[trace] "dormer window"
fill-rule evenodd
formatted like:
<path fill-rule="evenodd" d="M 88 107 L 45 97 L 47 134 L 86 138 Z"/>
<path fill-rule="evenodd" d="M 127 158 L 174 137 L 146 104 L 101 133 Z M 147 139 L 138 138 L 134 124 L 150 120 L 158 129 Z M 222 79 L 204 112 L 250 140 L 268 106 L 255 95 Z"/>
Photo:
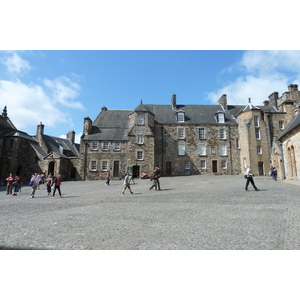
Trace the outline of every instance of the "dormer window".
<path fill-rule="evenodd" d="M 225 114 L 223 112 L 219 112 L 218 111 L 217 116 L 218 123 L 225 123 Z"/>
<path fill-rule="evenodd" d="M 184 122 L 185 120 L 185 113 L 183 112 L 177 112 L 177 122 Z"/>
<path fill-rule="evenodd" d="M 140 114 L 139 116 L 138 114 L 138 125 L 144 125 L 144 115 Z"/>

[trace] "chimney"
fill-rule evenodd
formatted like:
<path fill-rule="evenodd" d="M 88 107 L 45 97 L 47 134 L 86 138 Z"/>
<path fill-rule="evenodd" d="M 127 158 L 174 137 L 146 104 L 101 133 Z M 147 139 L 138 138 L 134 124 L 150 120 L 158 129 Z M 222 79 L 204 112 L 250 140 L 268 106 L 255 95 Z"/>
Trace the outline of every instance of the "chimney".
<path fill-rule="evenodd" d="M 270 100 L 266 100 L 263 102 L 264 106 L 268 106 L 270 102 L 268 101 Z"/>
<path fill-rule="evenodd" d="M 90 118 L 89 117 L 85 117 L 84 120 L 84 130 L 83 128 L 84 135 L 88 135 L 92 127 L 92 122 Z"/>
<path fill-rule="evenodd" d="M 102 106 L 101 111 L 107 111 L 107 108 L 104 106 Z"/>
<path fill-rule="evenodd" d="M 274 93 L 270 94 L 268 98 L 269 98 L 270 105 L 274 105 L 277 109 L 278 92 L 272 92 Z"/>
<path fill-rule="evenodd" d="M 175 110 L 177 106 L 176 101 L 176 94 L 173 94 L 172 97 L 172 101 L 171 99 L 172 103 L 172 108 Z"/>
<path fill-rule="evenodd" d="M 75 142 L 75 132 L 73 129 L 71 132 L 70 130 L 67 134 L 67 139 L 71 141 L 72 144 L 76 143 Z"/>
<path fill-rule="evenodd" d="M 227 95 L 225 94 L 223 94 L 219 100 L 218 99 L 218 103 L 225 109 L 223 110 L 228 110 L 227 105 Z"/>
<path fill-rule="evenodd" d="M 291 84 L 288 86 L 289 92 L 299 91 L 298 90 L 298 85 L 296 84 Z"/>
<path fill-rule="evenodd" d="M 41 121 L 39 125 L 37 125 L 37 135 L 36 133 L 37 137 L 42 137 L 40 136 L 44 135 L 44 125 L 42 123 Z"/>

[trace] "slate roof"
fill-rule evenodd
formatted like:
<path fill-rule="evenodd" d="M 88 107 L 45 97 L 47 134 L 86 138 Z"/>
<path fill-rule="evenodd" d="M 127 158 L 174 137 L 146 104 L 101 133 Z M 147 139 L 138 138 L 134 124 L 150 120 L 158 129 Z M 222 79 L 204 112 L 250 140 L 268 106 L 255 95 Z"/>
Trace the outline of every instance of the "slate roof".
<path fill-rule="evenodd" d="M 48 149 L 48 153 L 53 152 L 63 157 L 75 156 L 79 156 L 79 144 L 72 144 L 70 140 L 68 139 L 60 138 L 47 135 L 42 135 L 43 139 Z"/>
<path fill-rule="evenodd" d="M 155 114 L 155 122 L 162 124 L 213 124 L 217 125 L 219 124 L 215 115 L 220 111 L 225 113 L 225 123 L 221 124 L 228 124 L 232 125 L 237 124 L 235 117 L 243 111 L 255 109 L 274 113 L 279 112 L 272 106 L 255 106 L 250 103 L 250 105 L 227 105 L 228 110 L 224 111 L 221 105 L 176 105 L 176 109 L 174 110 L 171 105 L 151 104 L 144 104 L 142 102 L 133 110 L 102 110 L 93 123 L 90 132 L 82 139 L 95 141 L 99 140 L 114 141 L 124 141 L 128 140 L 128 116 L 135 112 L 147 112 Z M 176 114 L 179 110 L 185 112 L 185 122 L 181 123 L 177 123 Z"/>
<path fill-rule="evenodd" d="M 84 140 L 109 140 L 120 141 L 128 139 L 127 132 L 128 134 L 128 115 L 134 111 L 128 110 L 102 110 L 95 120 L 92 125 L 91 131 L 88 135 L 84 137 Z"/>
<path fill-rule="evenodd" d="M 0 115 L 0 127 L 8 128 L 13 130 L 17 130 L 17 129 L 12 122 L 8 117 L 6 118 Z"/>
<path fill-rule="evenodd" d="M 298 114 L 291 123 L 284 131 L 282 134 L 279 138 L 280 141 L 285 135 L 286 135 L 299 126 L 300 126 L 300 113 L 298 113 Z"/>

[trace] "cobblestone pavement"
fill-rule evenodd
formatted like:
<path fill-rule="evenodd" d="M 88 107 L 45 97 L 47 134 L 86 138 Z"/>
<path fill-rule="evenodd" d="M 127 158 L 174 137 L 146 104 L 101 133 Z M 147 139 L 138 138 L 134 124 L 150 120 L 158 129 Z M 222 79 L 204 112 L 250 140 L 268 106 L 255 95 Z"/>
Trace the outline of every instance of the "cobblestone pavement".
<path fill-rule="evenodd" d="M 299 199 L 300 181 L 275 181 L 268 177 L 254 177 L 255 182 L 260 191 L 254 191 L 250 184 L 248 193 L 244 190 L 245 180 L 242 176 L 199 176 L 165 177 L 161 178 L 162 191 L 149 191 L 151 182 L 147 180 L 138 180 L 132 185 L 133 195 L 127 190 L 122 196 L 122 181 L 112 180 L 110 186 L 106 186 L 103 181 L 95 181 L 63 182 L 62 189 L 63 197 L 47 197 L 45 185 L 36 191 L 36 198 L 30 199 L 31 188 L 27 186 L 22 187 L 22 193 L 15 197 L 6 194 L 2 186 L 0 192 L 0 249 L 42 249 L 69 250 L 73 249 L 140 250 L 172 250 L 176 249 L 189 250 L 218 250 L 238 250 L 242 249 L 255 250 L 269 250 L 300 249 L 300 203 Z"/>

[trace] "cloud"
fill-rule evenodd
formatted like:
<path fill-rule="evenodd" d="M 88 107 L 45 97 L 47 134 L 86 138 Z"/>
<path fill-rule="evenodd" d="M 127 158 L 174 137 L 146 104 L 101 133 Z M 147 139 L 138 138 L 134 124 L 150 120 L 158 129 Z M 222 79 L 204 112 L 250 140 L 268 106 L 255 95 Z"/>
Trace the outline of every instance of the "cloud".
<path fill-rule="evenodd" d="M 8 71 L 11 75 L 21 75 L 25 72 L 27 72 L 31 70 L 31 67 L 27 60 L 23 60 L 17 53 L 12 53 L 12 55 L 7 57 L 6 59 L 3 59 L 3 62 L 6 67 Z"/>
<path fill-rule="evenodd" d="M 9 53 L 9 56 L 2 60 L 10 75 L 15 73 L 16 77 L 14 80 L 0 80 L 0 109 L 7 105 L 8 111 L 8 115 L 18 129 L 25 131 L 30 126 L 39 124 L 42 121 L 47 127 L 58 128 L 60 124 L 66 124 L 73 125 L 70 109 L 84 110 L 83 106 L 80 102 L 74 100 L 79 96 L 80 86 L 76 81 L 72 80 L 73 74 L 71 78 L 65 76 L 52 79 L 44 79 L 38 84 L 30 82 L 25 82 L 24 78 L 20 79 L 20 75 L 24 72 L 32 69 L 29 63 L 21 58 L 17 53 Z"/>
<path fill-rule="evenodd" d="M 240 61 L 236 62 L 234 66 L 229 66 L 227 70 L 232 75 L 236 74 L 236 78 L 218 90 L 210 93 L 208 93 L 208 98 L 214 103 L 216 103 L 222 94 L 226 94 L 228 99 L 228 104 L 247 104 L 249 98 L 251 98 L 253 104 L 262 105 L 264 100 L 267 100 L 269 95 L 276 90 L 280 94 L 288 90 L 288 84 L 299 82 L 300 76 L 300 51 L 273 51 L 246 51 Z M 221 75 L 223 75 L 227 72 L 223 70 Z"/>

